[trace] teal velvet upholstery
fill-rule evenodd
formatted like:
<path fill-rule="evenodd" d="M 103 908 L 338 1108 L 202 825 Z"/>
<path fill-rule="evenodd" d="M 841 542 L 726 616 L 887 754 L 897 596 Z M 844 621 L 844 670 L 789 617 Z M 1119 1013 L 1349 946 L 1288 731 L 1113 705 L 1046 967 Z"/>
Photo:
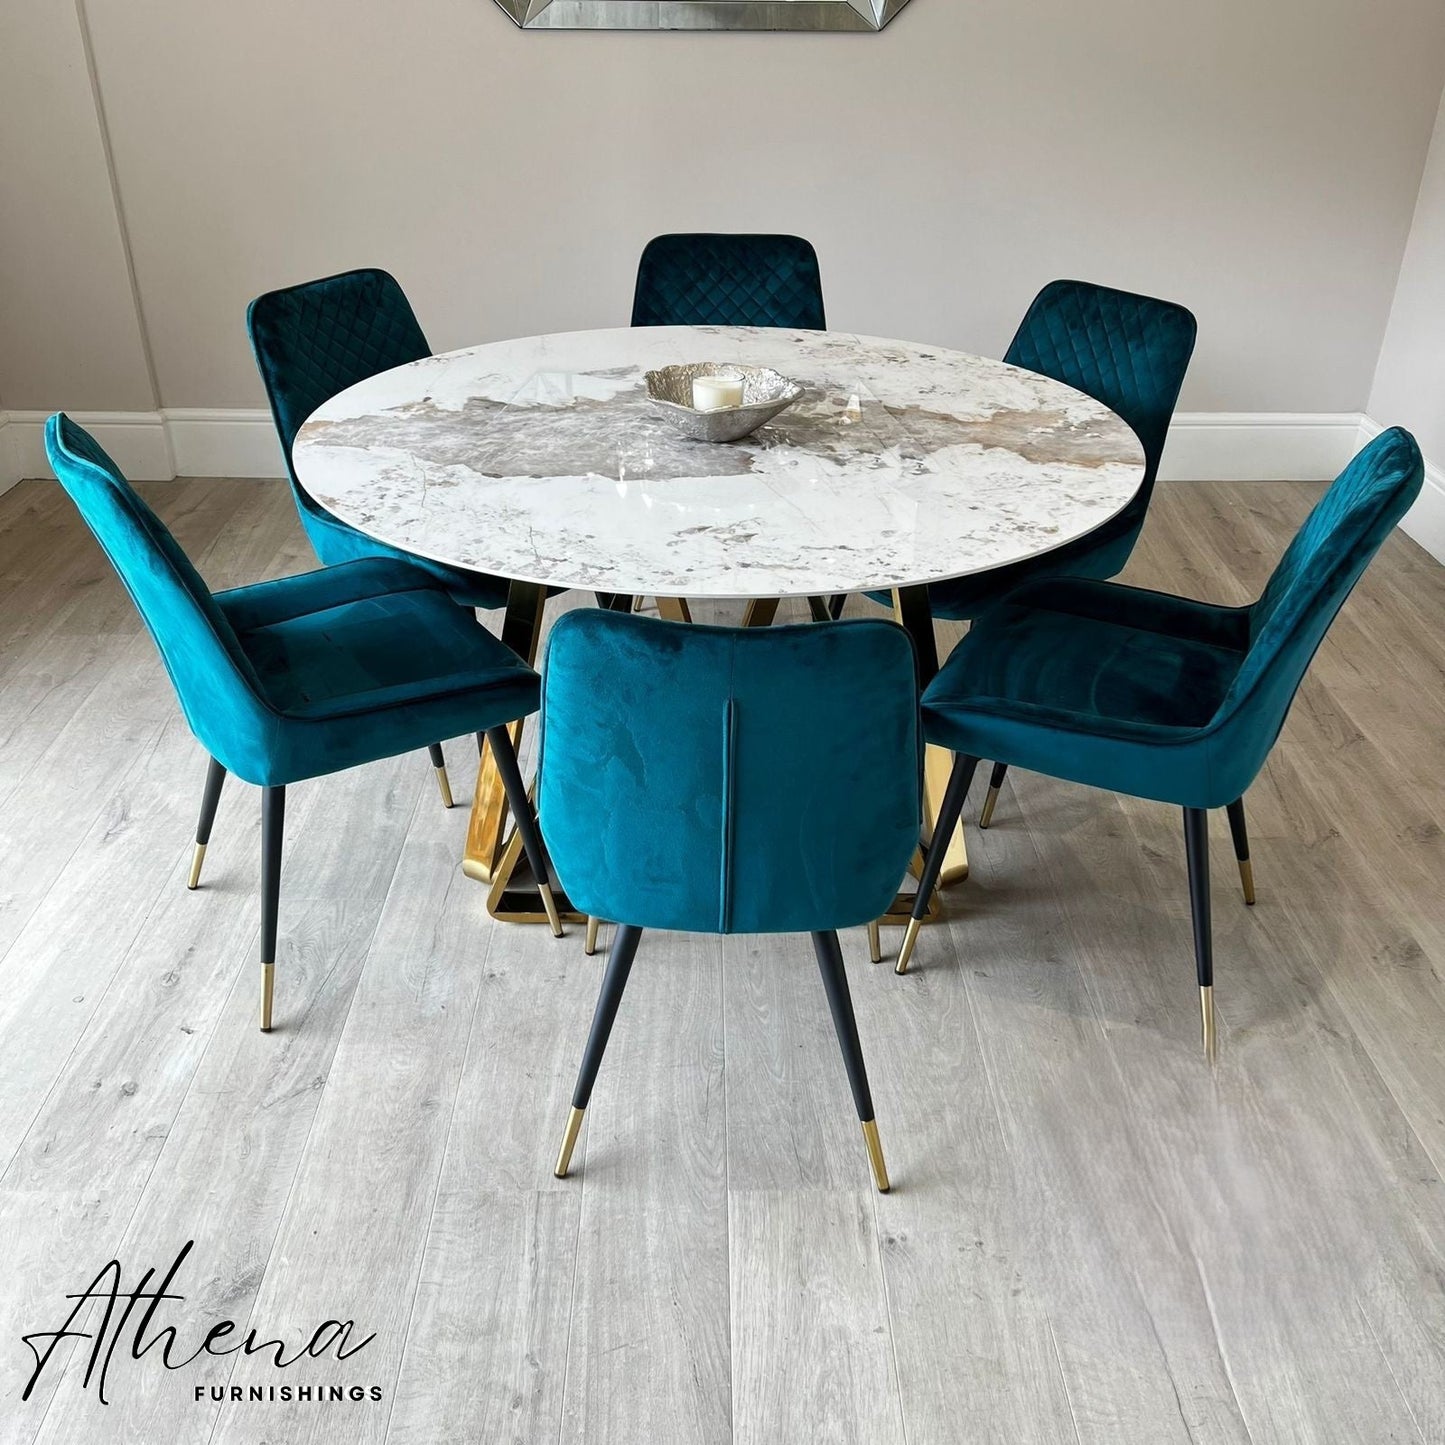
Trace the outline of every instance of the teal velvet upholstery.
<path fill-rule="evenodd" d="M 977 620 L 923 696 L 923 716 L 928 740 L 965 756 L 989 758 L 1085 784 L 1201 810 L 1226 806 L 1243 797 L 1278 736 L 1294 694 L 1331 621 L 1372 557 L 1420 492 L 1424 465 L 1412 436 L 1398 428 L 1384 433 L 1360 453 L 1320 500 L 1282 558 L 1261 597 L 1249 607 L 1223 607 L 1091 579 L 1045 579 L 1022 586 Z"/>
<path fill-rule="evenodd" d="M 802 238 L 786 235 L 692 233 L 659 236 L 648 243 L 639 263 L 632 317 L 632 326 L 694 325 L 749 326 L 823 330 L 826 325 L 818 261 L 813 246 Z"/>
<path fill-rule="evenodd" d="M 297 431 L 319 406 L 346 388 L 381 372 L 433 354 L 401 287 L 385 270 L 361 269 L 263 294 L 251 303 L 246 318 L 254 356 L 268 395 L 300 518 L 319 560 L 328 564 L 380 557 L 402 559 L 433 574 L 463 606 L 489 608 L 505 605 L 508 589 L 505 580 L 412 556 L 351 528 L 312 499 L 296 477 L 292 454 Z"/>
<path fill-rule="evenodd" d="M 1023 582 L 1051 576 L 1114 577 L 1125 565 L 1142 529 L 1174 409 L 1194 347 L 1197 327 L 1192 313 L 1176 304 L 1084 282 L 1063 280 L 1049 283 L 1034 300 L 1004 358 L 1007 362 L 1063 382 L 1107 405 L 1133 428 L 1143 445 L 1146 466 L 1141 488 L 1120 514 L 1092 533 L 1049 554 L 978 575 L 936 583 L 929 590 L 934 616 L 955 620 L 972 619 Z"/>
<path fill-rule="evenodd" d="M 434 577 L 404 561 L 375 557 L 212 595 L 169 532 L 89 435 L 60 413 L 47 423 L 46 444 L 51 465 L 125 584 L 160 651 L 189 725 L 216 762 L 250 783 L 269 788 L 399 754 L 458 734 L 481 731 L 528 714 L 538 706 L 538 675 L 454 603 Z"/>
<path fill-rule="evenodd" d="M 914 655 L 907 632 L 881 619 L 759 630 L 686 626 L 605 611 L 568 612 L 552 630 L 544 668 L 539 810 L 546 848 L 573 905 L 590 914 L 634 926 L 712 933 L 818 932 L 862 924 L 880 916 L 890 904 L 919 839 L 921 746 Z"/>

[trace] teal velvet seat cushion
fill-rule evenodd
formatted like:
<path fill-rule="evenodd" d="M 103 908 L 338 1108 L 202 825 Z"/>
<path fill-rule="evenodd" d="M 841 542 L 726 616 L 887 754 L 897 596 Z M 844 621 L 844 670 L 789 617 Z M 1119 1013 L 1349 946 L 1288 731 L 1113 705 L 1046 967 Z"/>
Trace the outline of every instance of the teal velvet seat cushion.
<path fill-rule="evenodd" d="M 540 682 L 531 668 L 443 593 L 426 573 L 408 564 L 381 559 L 363 560 L 216 594 L 217 605 L 230 622 L 271 706 L 297 719 L 337 718 L 420 702 L 444 712 L 454 705 L 467 709 L 477 701 L 463 696 L 481 689 L 493 696 L 508 720 L 536 710 Z M 437 738 L 480 729 L 468 724 L 469 714 L 460 716 L 460 726 L 442 728 Z"/>
<path fill-rule="evenodd" d="M 1060 280 L 1045 286 L 1031 305 L 1004 357 L 1006 362 L 1065 383 L 1107 405 L 1135 431 L 1144 450 L 1145 470 L 1139 490 L 1120 513 L 1088 535 L 1048 554 L 987 572 L 932 584 L 929 600 L 936 618 L 971 620 L 1025 581 L 1054 576 L 1111 577 L 1123 569 L 1139 536 L 1149 505 L 1172 416 L 1194 347 L 1198 325 L 1190 311 L 1174 303 L 1080 281 Z"/>
<path fill-rule="evenodd" d="M 157 644 L 187 720 L 212 757 L 247 783 L 281 785 L 417 749 L 442 739 L 489 728 L 535 711 L 541 682 L 534 671 L 455 603 L 432 576 L 404 561 L 366 559 L 213 595 L 160 521 L 89 435 L 59 414 L 47 424 L 46 445 L 53 468 L 112 562 Z"/>
<path fill-rule="evenodd" d="M 1019 588 L 977 620 L 926 691 L 922 706 L 927 739 L 951 750 L 1142 797 L 1197 808 L 1223 807 L 1244 795 L 1272 747 L 1302 676 L 1334 616 L 1374 553 L 1417 496 L 1424 474 L 1419 452 L 1409 434 L 1394 428 L 1365 448 L 1321 499 L 1285 553 L 1259 600 L 1248 607 L 1223 607 L 1091 579 L 1045 579 Z"/>
<path fill-rule="evenodd" d="M 319 559 L 328 564 L 375 556 L 406 560 L 434 576 L 462 606 L 498 608 L 508 600 L 506 580 L 416 557 L 364 535 L 324 509 L 304 489 L 293 466 L 293 446 L 300 427 L 320 405 L 347 388 L 381 372 L 433 354 L 401 286 L 384 270 L 365 268 L 267 293 L 255 299 L 247 310 L 247 324 L 256 363 L 267 392 L 300 520 Z"/>
<path fill-rule="evenodd" d="M 632 317 L 632 326 L 695 325 L 755 326 L 821 330 L 827 327 L 817 255 L 809 241 L 791 235 L 693 233 L 658 236 L 646 245 L 639 264 Z"/>
<path fill-rule="evenodd" d="M 1248 610 L 1213 608 L 1160 594 L 1092 580 L 1062 579 L 1029 583 L 976 621 L 924 696 L 924 718 L 928 739 L 952 750 L 1142 796 L 1197 792 L 1202 782 L 1185 777 L 1188 767 L 1208 763 L 1201 749 L 1184 747 L 1215 717 L 1244 659 Z"/>
<path fill-rule="evenodd" d="M 561 618 L 550 636 L 544 668 L 539 814 L 551 860 L 574 905 L 592 915 L 641 927 L 719 933 L 819 931 L 857 925 L 878 917 L 892 901 L 919 837 L 921 745 L 913 648 L 907 634 L 890 622 L 869 620 L 762 630 L 698 627 L 580 609 Z"/>

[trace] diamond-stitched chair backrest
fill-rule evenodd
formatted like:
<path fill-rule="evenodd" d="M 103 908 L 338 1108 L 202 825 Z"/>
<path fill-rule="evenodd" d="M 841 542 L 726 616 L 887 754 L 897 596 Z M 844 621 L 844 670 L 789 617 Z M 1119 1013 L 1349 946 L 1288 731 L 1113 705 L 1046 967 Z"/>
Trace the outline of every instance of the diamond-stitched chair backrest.
<path fill-rule="evenodd" d="M 1058 280 L 1044 287 L 1028 310 L 1004 358 L 1009 363 L 1056 379 L 1097 399 L 1123 418 L 1137 434 L 1145 452 L 1146 470 L 1142 487 L 1113 524 L 1118 530 L 1143 523 L 1174 409 L 1195 344 L 1197 324 L 1190 310 L 1173 303 L 1085 282 Z"/>
<path fill-rule="evenodd" d="M 247 324 L 255 359 L 264 383 L 298 503 L 312 509 L 316 507 L 297 481 L 292 464 L 293 442 L 302 424 L 320 405 L 348 387 L 388 369 L 429 356 L 431 350 L 400 284 L 384 270 L 365 268 L 267 293 L 255 299 L 247 310 Z"/>
<path fill-rule="evenodd" d="M 639 264 L 632 317 L 632 326 L 699 325 L 752 326 L 820 330 L 827 328 L 817 255 L 809 241 L 791 235 L 688 233 L 658 236 L 646 245 Z"/>
<path fill-rule="evenodd" d="M 1286 709 L 1328 627 L 1373 557 L 1418 496 L 1423 486 L 1424 464 L 1419 448 L 1410 433 L 1398 427 L 1386 431 L 1361 450 L 1321 497 L 1283 555 L 1259 599 L 1249 608 L 1249 649 L 1219 712 L 1225 715 L 1265 696 L 1276 697 L 1270 742 L 1283 724 Z"/>
<path fill-rule="evenodd" d="M 268 736 L 275 718 L 262 700 L 263 688 L 234 631 L 207 586 L 168 529 L 132 487 L 93 437 L 60 412 L 46 422 L 45 443 L 50 465 L 114 567 L 157 646 L 191 728 L 213 756 L 234 771 L 237 754 L 231 741 Z"/>

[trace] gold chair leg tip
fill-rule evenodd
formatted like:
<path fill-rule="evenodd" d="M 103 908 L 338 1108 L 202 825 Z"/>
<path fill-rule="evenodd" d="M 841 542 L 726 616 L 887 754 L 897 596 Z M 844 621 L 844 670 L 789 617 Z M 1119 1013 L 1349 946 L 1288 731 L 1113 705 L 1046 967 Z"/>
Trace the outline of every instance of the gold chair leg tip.
<path fill-rule="evenodd" d="M 1213 1064 L 1217 1058 L 1217 1034 L 1212 985 L 1200 987 L 1201 1005 L 1202 1037 L 1203 1050 L 1206 1060 Z"/>
<path fill-rule="evenodd" d="M 1239 869 L 1243 894 L 1246 905 L 1253 906 L 1256 901 L 1255 888 L 1251 861 L 1247 859 L 1239 862 Z"/>
<path fill-rule="evenodd" d="M 862 1121 L 862 1130 L 875 1186 L 879 1193 L 889 1193 L 891 1188 L 875 1120 Z"/>
<path fill-rule="evenodd" d="M 1000 789 L 991 785 L 987 792 L 986 798 L 978 820 L 978 827 L 982 830 L 986 830 L 990 827 L 999 795 Z"/>
<path fill-rule="evenodd" d="M 867 932 L 871 964 L 879 964 L 882 960 L 882 951 L 880 925 L 875 919 L 867 925 Z"/>
<path fill-rule="evenodd" d="M 196 843 L 187 883 L 187 888 L 193 891 L 198 888 L 204 859 L 206 851 L 206 844 Z"/>
<path fill-rule="evenodd" d="M 554 1176 L 560 1179 L 567 1177 L 573 1152 L 585 1114 L 585 1110 L 573 1107 L 570 1112 L 557 1162 L 554 1171 Z"/>
<path fill-rule="evenodd" d="M 895 970 L 897 974 L 902 975 L 907 973 L 911 958 L 921 926 L 921 921 L 917 918 L 910 918 L 907 926 L 902 944 L 900 948 Z"/>
<path fill-rule="evenodd" d="M 539 891 L 553 936 L 559 938 L 563 936 L 563 929 L 554 896 L 549 884 L 541 883 L 539 887 Z"/>
<path fill-rule="evenodd" d="M 589 915 L 587 921 L 584 948 L 585 955 L 590 957 L 595 955 L 600 921 L 597 917 Z"/>
<path fill-rule="evenodd" d="M 274 963 L 263 963 L 261 1023 L 261 1031 L 269 1033 L 272 1029 L 272 1019 L 274 988 Z"/>
<path fill-rule="evenodd" d="M 435 771 L 439 790 L 444 808 L 449 809 L 454 808 L 454 801 L 447 771 L 445 767 L 437 767 Z"/>

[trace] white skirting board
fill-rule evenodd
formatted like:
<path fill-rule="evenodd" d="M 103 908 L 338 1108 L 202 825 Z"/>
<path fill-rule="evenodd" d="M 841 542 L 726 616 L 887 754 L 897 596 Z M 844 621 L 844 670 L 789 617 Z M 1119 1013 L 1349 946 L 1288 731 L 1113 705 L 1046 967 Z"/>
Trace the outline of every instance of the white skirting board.
<path fill-rule="evenodd" d="M 1177 413 L 1160 468 L 1163 480 L 1332 480 L 1356 450 L 1382 429 L 1360 413 L 1205 413 Z M 283 476 L 285 469 L 269 412 L 261 409 L 173 409 L 147 413 L 72 413 L 74 419 L 92 433 L 132 480 L 168 480 L 176 476 L 246 478 Z M 44 412 L 0 412 L 0 491 L 23 478 L 50 476 L 43 445 Z M 1404 524 L 1406 532 L 1445 562 L 1445 471 L 1429 466 L 1425 490 Z"/>
<path fill-rule="evenodd" d="M 91 433 L 131 481 L 169 480 L 178 477 L 266 478 L 284 476 L 284 463 L 269 411 L 257 409 L 172 409 L 155 412 L 71 412 L 72 419 Z M 44 450 L 45 413 L 12 411 L 0 417 L 0 488 L 22 479 L 51 476 Z"/>

